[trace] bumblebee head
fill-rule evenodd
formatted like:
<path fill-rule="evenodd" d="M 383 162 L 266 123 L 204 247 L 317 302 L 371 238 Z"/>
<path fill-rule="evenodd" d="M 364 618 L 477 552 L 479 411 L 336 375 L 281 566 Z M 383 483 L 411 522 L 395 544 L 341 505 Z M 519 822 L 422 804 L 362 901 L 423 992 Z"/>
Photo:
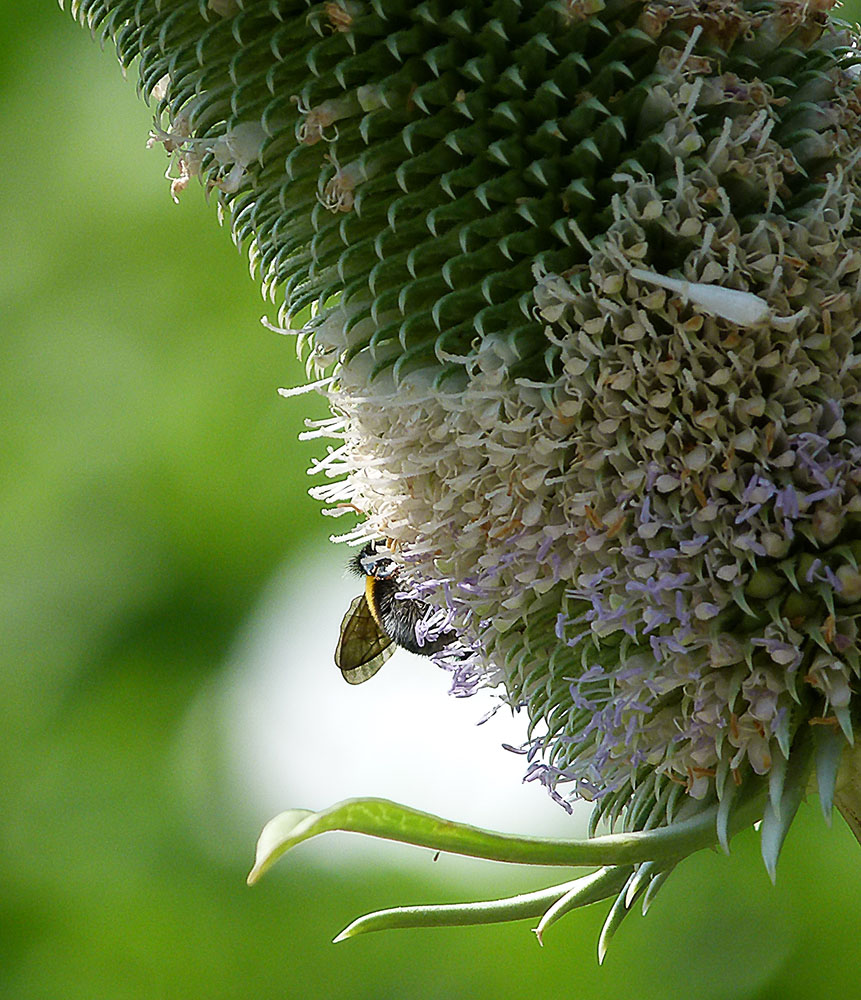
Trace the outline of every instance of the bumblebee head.
<path fill-rule="evenodd" d="M 353 572 L 362 577 L 371 577 L 377 580 L 385 580 L 394 578 L 398 572 L 398 566 L 383 542 L 374 541 L 367 544 L 350 560 L 350 567 Z"/>

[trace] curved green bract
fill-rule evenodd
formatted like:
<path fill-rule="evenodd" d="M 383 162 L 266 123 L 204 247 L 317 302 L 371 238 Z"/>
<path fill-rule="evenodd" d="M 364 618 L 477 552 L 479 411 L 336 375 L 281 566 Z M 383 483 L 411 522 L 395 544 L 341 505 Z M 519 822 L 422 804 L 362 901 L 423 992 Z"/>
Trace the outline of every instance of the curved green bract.
<path fill-rule="evenodd" d="M 631 866 L 618 866 L 611 868 L 603 868 L 570 884 L 567 891 L 557 899 L 553 903 L 544 913 L 535 931 L 539 943 L 543 944 L 543 936 L 547 928 L 573 909 L 617 895 L 628 883 L 634 872 Z"/>
<path fill-rule="evenodd" d="M 612 879 L 604 878 L 600 885 L 601 891 L 596 889 L 590 893 L 588 889 L 597 881 L 594 875 L 559 884 L 544 889 L 495 900 L 470 903 L 396 907 L 370 913 L 355 920 L 333 939 L 334 943 L 365 933 L 382 930 L 437 926 L 461 926 L 511 921 L 537 917 L 553 910 L 560 900 L 567 899 L 573 894 L 578 894 L 578 906 L 599 901 L 615 894 L 630 874 L 629 868 Z"/>
<path fill-rule="evenodd" d="M 562 839 L 536 838 L 499 833 L 448 820 L 383 799 L 350 799 L 318 813 L 302 810 L 291 810 L 278 815 L 265 826 L 259 838 L 254 866 L 247 879 L 252 885 L 286 852 L 306 840 L 323 833 L 335 831 L 353 832 L 461 855 L 517 864 L 570 867 L 630 865 L 648 861 L 671 863 L 717 842 L 716 824 L 717 806 L 709 806 L 693 817 L 653 830 L 608 835 L 586 839 Z M 758 784 L 737 803 L 730 820 L 730 831 L 736 832 L 762 817 L 765 788 Z"/>

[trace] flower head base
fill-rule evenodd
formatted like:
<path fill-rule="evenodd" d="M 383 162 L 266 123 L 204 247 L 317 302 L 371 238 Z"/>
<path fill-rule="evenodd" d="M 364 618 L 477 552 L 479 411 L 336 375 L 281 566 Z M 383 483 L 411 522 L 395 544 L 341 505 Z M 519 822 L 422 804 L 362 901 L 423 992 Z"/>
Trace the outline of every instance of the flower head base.
<path fill-rule="evenodd" d="M 682 4 L 662 30 L 685 28 L 677 48 L 662 47 L 637 119 L 652 170 L 627 157 L 609 177 L 606 208 L 567 220 L 572 245 L 564 274 L 534 263 L 531 316 L 544 335 L 536 342 L 529 326 L 495 331 L 476 320 L 470 345 L 449 351 L 447 330 L 433 340 L 436 363 L 411 370 L 401 343 L 376 344 L 388 321 L 407 327 L 404 317 L 340 318 L 333 331 L 330 312 L 312 323 L 327 354 L 343 361 L 329 399 L 343 418 L 342 485 L 318 490 L 324 500 L 347 500 L 368 512 L 371 530 L 400 541 L 415 578 L 443 583 L 435 598 L 482 647 L 467 682 L 502 683 L 539 729 L 530 776 L 619 807 L 655 773 L 698 799 L 712 798 L 751 774 L 782 773 L 798 729 L 812 719 L 852 737 L 849 688 L 860 672 L 856 635 L 861 465 L 855 340 L 861 280 L 857 216 L 859 135 L 856 79 L 843 54 L 847 38 L 821 22 L 819 12 L 786 5 L 767 14 L 738 8 L 754 38 L 722 38 L 729 26 L 707 4 L 700 14 Z M 814 47 L 816 68 L 802 86 L 743 78 L 725 67 L 741 63 L 793 14 L 793 31 Z M 653 800 L 675 801 L 658 779 Z M 727 60 L 713 56 L 722 39 Z"/>
<path fill-rule="evenodd" d="M 384 0 L 305 6 L 246 0 L 208 5 L 202 0 L 98 0 L 85 6 L 90 23 L 115 35 L 124 62 L 140 52 L 143 87 L 174 125 L 155 137 L 180 158 L 180 182 L 197 173 L 214 183 L 269 292 L 283 290 L 282 322 L 302 313 L 309 371 L 321 376 L 335 415 L 309 433 L 343 440 L 317 467 L 335 481 L 315 490 L 323 501 L 359 508 L 367 519 L 345 538 L 391 538 L 414 596 L 438 609 L 430 628 L 456 627 L 470 653 L 451 658 L 455 694 L 500 684 L 510 705 L 528 712 L 530 772 L 562 801 L 578 795 L 597 801 L 596 815 L 641 830 L 714 803 L 722 841 L 739 788 L 768 782 L 773 815 L 763 840 L 773 861 L 808 776 L 815 741 L 821 798 L 831 805 L 839 753 L 853 738 L 853 690 L 861 673 L 856 635 L 861 605 L 861 321 L 861 91 L 855 34 L 831 18 L 832 0 L 655 0 L 405 6 Z"/>

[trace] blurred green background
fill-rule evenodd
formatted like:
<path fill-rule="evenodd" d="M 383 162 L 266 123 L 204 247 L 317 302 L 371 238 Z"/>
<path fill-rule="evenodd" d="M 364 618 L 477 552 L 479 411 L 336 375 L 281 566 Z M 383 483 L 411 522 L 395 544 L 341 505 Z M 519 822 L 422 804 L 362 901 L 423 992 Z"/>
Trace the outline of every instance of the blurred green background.
<path fill-rule="evenodd" d="M 374 907 L 516 891 L 551 883 L 546 873 L 454 864 L 462 886 L 428 863 L 383 850 L 341 864 L 344 837 L 286 860 L 252 890 L 243 884 L 257 832 L 269 813 L 236 779 L 223 713 L 243 668 L 243 637 L 272 581 L 284 572 L 298 589 L 323 554 L 332 525 L 307 495 L 306 467 L 324 444 L 296 442 L 304 417 L 324 415 L 317 396 L 280 400 L 274 389 L 303 380 L 291 343 L 258 325 L 263 306 L 247 268 L 194 183 L 175 207 L 162 174 L 165 157 L 144 147 L 151 116 L 113 60 L 50 1 L 0 5 L 0 163 L 0 252 L 2 515 L 0 522 L 2 633 L 0 681 L 6 732 L 0 744 L 0 996 L 24 1000 L 130 1000 L 134 998 L 447 998 L 735 998 L 856 996 L 861 975 L 859 849 L 840 820 L 828 831 L 814 802 L 803 808 L 785 848 L 775 889 L 768 882 L 752 832 L 737 838 L 730 859 L 706 852 L 676 872 L 646 919 L 629 917 L 599 971 L 594 954 L 604 906 L 569 916 L 538 947 L 527 923 L 470 930 L 402 931 L 331 945 L 329 940 L 353 917 Z M 298 680 L 296 702 L 327 744 L 342 747 L 348 786 L 350 757 L 361 758 L 363 739 L 332 719 L 325 697 L 301 698 L 303 671 L 332 670 L 313 655 L 284 665 Z M 305 739 L 296 738 L 295 764 L 309 774 L 326 771 Z M 467 761 L 441 778 L 453 786 L 477 781 Z M 420 707 L 404 702 L 395 713 L 407 721 Z M 326 806 L 327 798 L 275 806 Z"/>

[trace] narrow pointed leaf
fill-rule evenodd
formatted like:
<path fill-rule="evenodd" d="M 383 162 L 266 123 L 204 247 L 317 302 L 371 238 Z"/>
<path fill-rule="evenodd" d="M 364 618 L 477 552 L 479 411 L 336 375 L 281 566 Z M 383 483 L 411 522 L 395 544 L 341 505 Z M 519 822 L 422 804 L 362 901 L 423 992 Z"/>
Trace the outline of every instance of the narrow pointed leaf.
<path fill-rule="evenodd" d="M 733 783 L 728 783 L 725 787 L 717 810 L 716 825 L 717 840 L 725 854 L 729 854 L 729 822 L 738 787 Z"/>
<path fill-rule="evenodd" d="M 816 726 L 814 734 L 816 775 L 819 801 L 826 822 L 831 825 L 837 775 L 846 742 L 842 736 L 829 726 Z"/>
<path fill-rule="evenodd" d="M 654 862 L 646 862 L 638 866 L 633 876 L 629 881 L 626 887 L 626 906 L 629 910 L 633 903 L 643 890 L 647 888 L 651 879 L 658 869 Z"/>
<path fill-rule="evenodd" d="M 628 901 L 628 887 L 636 877 L 636 872 L 631 877 L 618 895 L 605 921 L 600 934 L 598 944 L 598 964 L 603 964 L 609 944 L 621 923 L 631 910 Z M 641 893 L 646 887 L 641 885 Z M 636 900 L 632 899 L 631 904 Z"/>
<path fill-rule="evenodd" d="M 772 755 L 772 767 L 768 774 L 769 788 L 769 802 L 775 814 L 779 817 L 781 804 L 785 781 L 788 761 L 784 755 L 778 752 Z"/>
<path fill-rule="evenodd" d="M 850 710 L 848 706 L 832 707 L 833 713 L 837 718 L 843 733 L 850 745 L 854 745 L 854 731 L 852 725 Z"/>
<path fill-rule="evenodd" d="M 786 836 L 805 792 L 812 763 L 812 738 L 797 740 L 792 750 L 780 803 L 779 810 L 775 810 L 770 801 L 766 804 L 761 827 L 761 852 L 767 871 L 773 883 L 776 879 L 776 865 Z"/>
<path fill-rule="evenodd" d="M 632 873 L 630 865 L 612 868 L 603 868 L 570 884 L 569 890 L 555 902 L 544 914 L 535 930 L 539 943 L 543 943 L 543 935 L 546 929 L 571 910 L 617 895 L 620 890 L 628 881 Z"/>
<path fill-rule="evenodd" d="M 643 896 L 642 913 L 645 916 L 651 906 L 654 899 L 658 892 L 667 881 L 675 866 L 671 867 L 659 872 L 653 876 Z"/>
<path fill-rule="evenodd" d="M 335 943 L 366 933 L 382 930 L 437 926 L 461 926 L 520 920 L 538 916 L 583 880 L 577 879 L 532 892 L 495 900 L 458 904 L 438 904 L 396 907 L 373 912 L 354 920 L 334 939 Z"/>

